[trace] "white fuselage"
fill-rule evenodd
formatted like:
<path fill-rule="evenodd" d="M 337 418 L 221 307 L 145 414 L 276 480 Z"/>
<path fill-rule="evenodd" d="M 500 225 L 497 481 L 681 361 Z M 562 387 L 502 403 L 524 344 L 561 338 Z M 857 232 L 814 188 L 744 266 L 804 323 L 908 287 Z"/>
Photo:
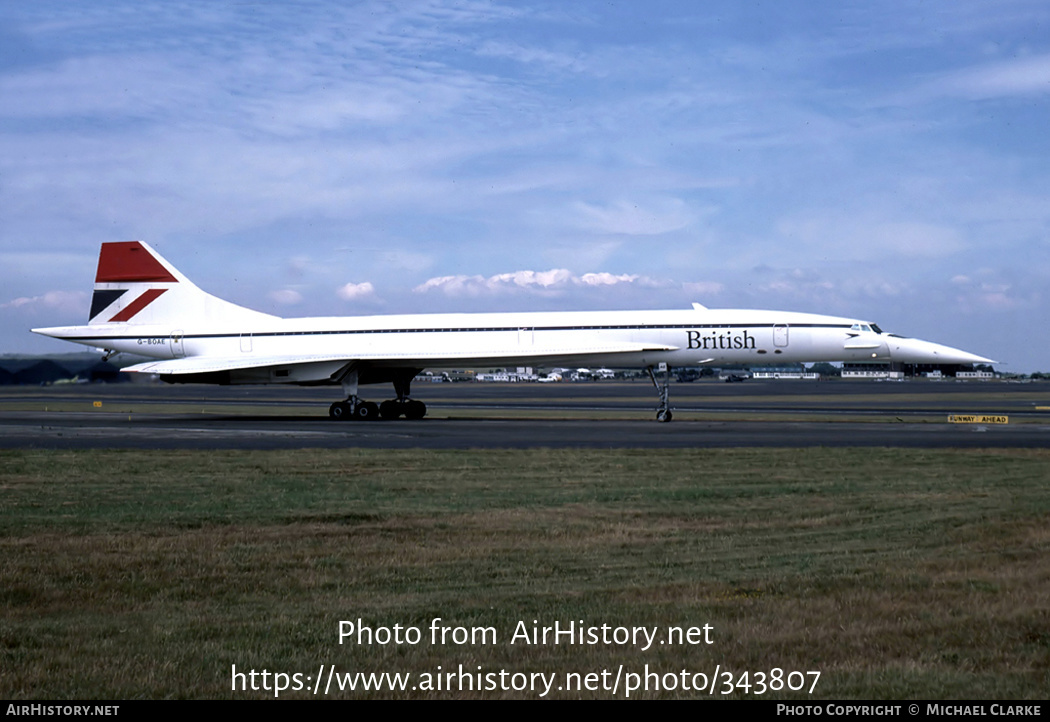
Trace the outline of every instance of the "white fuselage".
<path fill-rule="evenodd" d="M 195 323 L 189 318 L 181 327 L 112 323 L 55 329 L 49 334 L 80 343 L 160 359 L 222 358 L 243 360 L 245 371 L 231 382 L 317 383 L 339 368 L 336 359 L 355 359 L 375 367 L 458 368 L 482 365 L 565 365 L 582 364 L 640 368 L 666 362 L 671 366 L 742 364 L 754 365 L 827 361 L 898 361 L 908 363 L 969 363 L 988 360 L 936 344 L 879 333 L 856 319 L 794 312 L 696 309 L 681 310 L 518 313 L 437 314 L 282 319 L 270 316 L 239 323 Z M 288 354 L 317 361 L 279 375 L 271 368 L 264 379 L 252 366 Z"/>

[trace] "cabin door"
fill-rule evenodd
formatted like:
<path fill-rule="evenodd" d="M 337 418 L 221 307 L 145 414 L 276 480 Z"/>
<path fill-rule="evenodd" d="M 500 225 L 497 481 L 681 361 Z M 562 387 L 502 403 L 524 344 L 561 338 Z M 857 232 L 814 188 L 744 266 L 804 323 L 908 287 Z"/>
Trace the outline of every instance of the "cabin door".
<path fill-rule="evenodd" d="M 783 348 L 788 346 L 789 338 L 789 327 L 785 324 L 777 324 L 773 326 L 774 346 L 778 348 Z"/>
<path fill-rule="evenodd" d="M 185 353 L 183 337 L 183 333 L 180 329 L 172 332 L 170 339 L 170 347 L 173 358 L 181 358 L 185 357 Z"/>

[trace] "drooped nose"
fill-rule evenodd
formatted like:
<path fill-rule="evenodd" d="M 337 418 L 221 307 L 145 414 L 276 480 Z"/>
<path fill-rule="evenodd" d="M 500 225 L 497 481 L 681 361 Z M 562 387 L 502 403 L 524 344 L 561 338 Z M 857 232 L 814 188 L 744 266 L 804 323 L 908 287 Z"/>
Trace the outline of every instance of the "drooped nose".
<path fill-rule="evenodd" d="M 962 350 L 918 339 L 894 337 L 890 336 L 887 340 L 891 360 L 898 362 L 917 364 L 974 364 L 978 363 L 993 364 L 997 362 Z"/>

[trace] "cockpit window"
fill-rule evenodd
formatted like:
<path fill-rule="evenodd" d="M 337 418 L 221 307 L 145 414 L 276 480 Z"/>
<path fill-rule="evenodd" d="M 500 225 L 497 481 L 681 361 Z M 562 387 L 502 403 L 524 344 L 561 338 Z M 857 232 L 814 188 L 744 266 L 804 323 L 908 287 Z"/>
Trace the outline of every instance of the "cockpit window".
<path fill-rule="evenodd" d="M 872 330 L 876 333 L 881 335 L 883 332 L 881 328 L 877 325 L 875 324 L 871 324 Z"/>
<path fill-rule="evenodd" d="M 879 334 L 883 333 L 881 329 L 875 324 L 865 324 L 857 323 L 852 326 L 851 330 L 855 331 L 864 332 L 873 332 Z"/>

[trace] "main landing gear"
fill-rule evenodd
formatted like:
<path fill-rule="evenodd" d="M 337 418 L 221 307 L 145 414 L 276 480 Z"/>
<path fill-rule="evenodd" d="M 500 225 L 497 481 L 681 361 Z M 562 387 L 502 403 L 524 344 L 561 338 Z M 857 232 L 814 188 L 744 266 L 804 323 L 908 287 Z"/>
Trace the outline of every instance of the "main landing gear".
<path fill-rule="evenodd" d="M 659 370 L 664 371 L 664 376 L 663 383 L 658 382 L 653 365 L 645 368 L 653 384 L 657 391 L 660 402 L 657 408 L 657 414 L 656 418 L 658 422 L 670 422 L 673 417 L 671 410 L 669 399 L 669 378 L 670 368 L 665 364 L 661 362 Z"/>
<path fill-rule="evenodd" d="M 392 420 L 403 417 L 409 420 L 422 419 L 426 414 L 426 406 L 423 402 L 409 398 L 410 384 L 415 373 L 396 376 L 393 381 L 397 398 L 385 401 L 380 404 L 364 400 L 357 396 L 358 372 L 356 368 L 352 368 L 341 381 L 348 395 L 347 400 L 333 403 L 329 409 L 329 417 L 336 420 L 354 420 L 369 421 L 381 419 Z"/>
<path fill-rule="evenodd" d="M 378 405 L 373 402 L 365 401 L 356 396 L 352 396 L 345 401 L 335 402 L 329 407 L 329 415 L 332 419 L 341 420 L 371 420 L 379 418 L 380 410 Z"/>
<path fill-rule="evenodd" d="M 329 416 L 336 420 L 356 420 L 369 421 L 381 419 L 386 420 L 393 420 L 402 416 L 407 419 L 412 420 L 422 419 L 426 414 L 426 406 L 423 402 L 408 398 L 391 399 L 378 404 L 352 396 L 346 400 L 333 403 L 329 409 Z"/>
<path fill-rule="evenodd" d="M 402 398 L 385 401 L 379 407 L 380 416 L 386 420 L 396 419 L 402 416 L 409 420 L 415 420 L 423 418 L 426 413 L 426 407 L 424 403 L 420 401 L 407 398 Z"/>

